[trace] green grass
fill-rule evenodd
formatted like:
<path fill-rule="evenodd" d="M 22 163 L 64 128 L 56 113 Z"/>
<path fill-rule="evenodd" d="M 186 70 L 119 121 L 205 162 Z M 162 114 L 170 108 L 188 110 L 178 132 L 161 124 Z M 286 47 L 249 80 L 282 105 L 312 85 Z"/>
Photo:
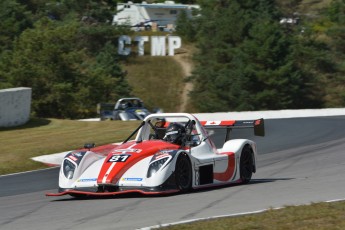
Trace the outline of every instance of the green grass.
<path fill-rule="evenodd" d="M 132 59 L 130 63 L 123 67 L 127 70 L 127 76 L 129 83 L 133 88 L 133 94 L 138 97 L 140 97 L 149 108 L 149 109 L 160 108 L 164 110 L 164 112 L 176 112 L 180 104 L 180 98 L 184 82 L 183 81 L 183 74 L 181 68 L 177 62 L 170 57 L 154 57 L 145 55 L 147 56 L 136 57 Z"/>
<path fill-rule="evenodd" d="M 316 16 L 317 15 L 327 7 L 332 1 L 333 0 L 303 0 L 299 5 L 298 9 L 300 13 L 309 14 L 307 15 L 314 16 L 312 15 Z"/>
<path fill-rule="evenodd" d="M 0 175 L 5 174 L 30 170 L 45 168 L 45 165 L 34 161 L 29 158 L 33 157 L 48 154 L 56 153 L 75 149 L 82 148 L 85 143 L 94 143 L 97 145 L 122 141 L 139 125 L 139 121 L 124 122 L 120 121 L 89 122 L 68 120 L 50 119 L 31 119 L 26 125 L 14 128 L 0 128 Z"/>
<path fill-rule="evenodd" d="M 132 47 L 132 55 L 122 66 L 127 73 L 127 79 L 130 85 L 133 89 L 132 93 L 133 95 L 142 99 L 147 107 L 151 110 L 155 108 L 160 108 L 164 110 L 164 112 L 176 112 L 179 107 L 184 83 L 184 77 L 182 67 L 175 61 L 173 57 L 167 56 L 151 56 L 150 49 L 151 40 L 145 43 L 145 52 L 144 56 L 137 56 L 137 46 Z M 166 36 L 167 32 L 161 32 L 144 31 L 135 33 L 135 36 L 147 36 L 151 39 L 151 36 Z M 182 42 L 182 47 L 184 47 L 183 40 Z"/>
<path fill-rule="evenodd" d="M 292 0 L 287 0 L 283 1 L 276 1 L 279 6 L 283 11 L 283 12 L 288 13 L 286 16 L 289 14 L 292 16 L 293 13 L 297 13 L 302 15 L 302 20 L 306 19 L 305 18 L 304 16 L 306 16 L 310 18 L 315 18 L 319 16 L 332 1 L 333 0 L 303 0 L 296 2 L 298 1 Z"/>
<path fill-rule="evenodd" d="M 221 218 L 184 224 L 161 228 L 161 229 L 172 230 L 181 230 L 185 229 L 192 230 L 198 230 L 207 229 L 218 230 L 228 229 L 235 230 L 277 230 L 275 229 L 284 230 L 296 229 L 305 230 L 312 230 L 316 229 L 320 230 L 339 229 L 345 229 L 345 202 L 335 202 L 331 203 L 317 203 L 309 205 L 297 206 L 291 206 L 277 210 L 270 210 L 259 214 L 243 215 L 245 216 Z"/>

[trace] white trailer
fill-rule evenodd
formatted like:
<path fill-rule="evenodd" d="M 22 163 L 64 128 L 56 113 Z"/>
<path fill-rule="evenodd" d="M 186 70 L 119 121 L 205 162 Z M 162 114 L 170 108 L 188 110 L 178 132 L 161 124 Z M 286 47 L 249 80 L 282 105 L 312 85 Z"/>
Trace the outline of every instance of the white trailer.
<path fill-rule="evenodd" d="M 149 4 L 145 2 L 140 3 L 136 4 L 130 1 L 126 3 L 118 3 L 117 8 L 117 13 L 113 19 L 113 24 L 120 25 L 126 25 L 130 26 L 134 28 L 144 27 L 148 28 L 155 24 L 159 27 L 162 28 L 169 26 L 174 28 L 175 27 L 178 16 L 182 11 L 186 11 L 188 17 L 192 17 L 192 13 L 193 9 L 199 9 L 199 5 L 195 5 L 177 4 L 173 1 L 166 1 L 163 3 L 157 3 Z"/>

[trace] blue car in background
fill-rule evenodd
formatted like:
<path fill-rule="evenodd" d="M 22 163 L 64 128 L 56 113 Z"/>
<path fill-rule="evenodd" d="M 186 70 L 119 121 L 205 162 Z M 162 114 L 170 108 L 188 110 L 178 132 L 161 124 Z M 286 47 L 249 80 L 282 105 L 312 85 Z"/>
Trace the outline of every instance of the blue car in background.
<path fill-rule="evenodd" d="M 117 104 L 107 103 L 99 103 L 98 106 L 98 113 L 100 114 L 100 118 L 102 121 L 105 120 L 121 120 L 125 121 L 134 120 L 142 120 L 151 113 L 144 106 L 144 105 L 143 101 L 139 98 L 121 98 L 115 103 Z"/>

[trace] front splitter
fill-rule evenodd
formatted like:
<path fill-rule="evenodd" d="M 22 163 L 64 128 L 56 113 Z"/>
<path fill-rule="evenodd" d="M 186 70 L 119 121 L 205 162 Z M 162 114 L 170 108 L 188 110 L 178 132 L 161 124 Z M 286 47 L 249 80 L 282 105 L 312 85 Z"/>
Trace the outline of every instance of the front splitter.
<path fill-rule="evenodd" d="M 159 195 L 170 194 L 179 192 L 179 190 L 175 189 L 174 190 L 156 191 L 145 191 L 137 189 L 133 190 L 129 190 L 112 192 L 91 192 L 74 190 L 70 190 L 57 193 L 46 193 L 46 196 L 54 196 L 73 195 L 77 195 L 96 196 L 109 196 L 120 195 L 124 194 L 137 193 L 145 195 Z"/>

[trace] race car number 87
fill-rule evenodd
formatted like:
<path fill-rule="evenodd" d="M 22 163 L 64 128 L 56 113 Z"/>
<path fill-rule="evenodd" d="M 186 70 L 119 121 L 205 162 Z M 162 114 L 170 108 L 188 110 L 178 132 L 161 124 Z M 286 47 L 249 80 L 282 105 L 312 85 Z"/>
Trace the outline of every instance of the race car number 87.
<path fill-rule="evenodd" d="M 114 155 L 110 158 L 109 158 L 108 162 L 124 162 L 131 156 L 129 155 Z"/>

